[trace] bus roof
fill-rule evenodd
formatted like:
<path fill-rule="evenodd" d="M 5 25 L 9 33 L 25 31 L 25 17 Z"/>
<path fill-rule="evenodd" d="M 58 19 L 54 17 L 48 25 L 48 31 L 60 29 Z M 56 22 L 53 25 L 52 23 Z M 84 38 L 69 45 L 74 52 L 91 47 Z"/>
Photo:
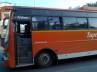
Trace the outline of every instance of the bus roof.
<path fill-rule="evenodd" d="M 83 10 L 85 9 L 81 10 L 82 9 L 79 10 L 75 9 L 77 10 L 73 9 L 75 10 L 71 9 L 67 9 L 57 8 L 53 8 L 41 7 L 36 7 L 24 6 L 13 6 L 13 9 L 21 8 L 19 9 L 23 8 L 28 9 L 36 9 L 40 10 L 38 9 L 45 10 L 51 10 L 56 11 L 54 10 L 59 11 L 69 11 L 80 12 L 78 11 L 85 12 L 97 12 L 96 10 Z"/>
<path fill-rule="evenodd" d="M 56 11 L 54 10 L 59 11 L 71 11 L 80 12 L 78 11 L 87 12 L 97 12 L 96 10 L 87 10 L 83 9 L 77 10 L 69 9 L 65 9 L 59 8 L 61 9 L 57 8 L 53 8 L 41 7 L 36 7 L 24 6 L 2 6 L 4 7 L 0 7 L 1 11 L 2 9 L 6 9 L 9 10 L 7 9 L 12 10 L 13 8 L 13 10 L 25 8 L 23 9 L 35 9 L 40 10 L 38 9 L 45 10 L 51 10 Z"/>
<path fill-rule="evenodd" d="M 13 6 L 13 10 L 15 15 L 22 15 L 35 16 L 60 16 L 58 17 L 63 16 L 67 16 L 76 17 L 74 16 L 79 17 L 97 17 L 97 12 L 96 11 L 92 11 L 78 10 L 73 10 L 59 9 L 47 8 L 33 7 L 27 7 L 17 6 Z"/>
<path fill-rule="evenodd" d="M 52 8 L 48 8 L 34 7 L 20 6 L 9 6 L 7 7 L 6 5 L 4 8 L 3 6 L 3 10 L 5 7 L 6 10 L 11 9 L 9 10 L 13 10 L 14 14 L 17 15 L 22 15 L 35 16 L 69 16 L 74 17 L 72 16 L 76 17 L 74 16 L 79 17 L 97 17 L 97 11 L 92 11 L 78 10 L 74 10 L 62 9 Z"/>

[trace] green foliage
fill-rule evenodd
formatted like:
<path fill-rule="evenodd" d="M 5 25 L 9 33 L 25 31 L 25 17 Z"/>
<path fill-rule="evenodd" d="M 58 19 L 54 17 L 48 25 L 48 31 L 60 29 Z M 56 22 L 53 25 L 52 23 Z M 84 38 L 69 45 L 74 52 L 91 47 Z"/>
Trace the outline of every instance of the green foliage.
<path fill-rule="evenodd" d="M 97 7 L 97 2 L 95 3 L 87 3 L 86 6 L 95 7 Z"/>

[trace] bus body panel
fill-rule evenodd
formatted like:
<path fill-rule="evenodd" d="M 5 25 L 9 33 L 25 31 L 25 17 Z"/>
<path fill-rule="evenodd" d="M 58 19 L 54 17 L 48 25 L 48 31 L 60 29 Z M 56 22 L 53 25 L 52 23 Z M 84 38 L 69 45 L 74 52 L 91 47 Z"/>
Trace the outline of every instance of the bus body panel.
<path fill-rule="evenodd" d="M 33 44 L 32 42 L 33 50 L 33 54 L 34 56 L 41 50 L 45 48 L 49 48 L 53 50 L 57 55 L 60 54 L 66 54 L 73 53 L 84 52 L 97 50 L 97 43 L 96 45 L 97 41 L 97 31 L 95 30 L 62 30 L 64 31 L 60 30 L 56 30 L 58 31 L 32 31 L 32 36 Z"/>

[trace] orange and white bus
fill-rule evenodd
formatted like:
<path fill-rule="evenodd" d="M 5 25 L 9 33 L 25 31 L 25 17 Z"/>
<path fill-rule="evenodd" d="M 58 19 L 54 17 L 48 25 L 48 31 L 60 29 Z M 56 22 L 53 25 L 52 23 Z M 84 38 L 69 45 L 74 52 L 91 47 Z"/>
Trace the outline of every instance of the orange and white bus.
<path fill-rule="evenodd" d="M 4 38 L 2 39 L 3 45 L 4 49 L 5 47 L 8 55 L 8 59 L 5 61 L 8 67 L 12 68 L 26 66 L 32 65 L 36 65 L 40 66 L 45 67 L 49 66 L 57 62 L 57 60 L 64 59 L 79 57 L 94 55 L 96 55 L 97 53 L 97 12 L 89 11 L 81 11 L 69 10 L 65 10 L 59 9 L 61 10 L 54 9 L 40 8 L 22 7 L 17 6 L 13 6 L 11 9 L 11 12 L 8 18 L 8 15 L 3 21 L 3 30 L 4 28 L 3 36 Z"/>

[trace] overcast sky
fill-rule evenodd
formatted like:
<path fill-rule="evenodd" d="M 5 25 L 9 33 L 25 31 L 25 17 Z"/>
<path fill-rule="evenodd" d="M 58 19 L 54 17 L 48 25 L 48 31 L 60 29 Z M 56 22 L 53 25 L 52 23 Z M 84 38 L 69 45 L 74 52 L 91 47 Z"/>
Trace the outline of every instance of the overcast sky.
<path fill-rule="evenodd" d="M 66 9 L 70 7 L 72 8 L 84 5 L 87 3 L 93 3 L 97 1 L 97 0 L 0 0 L 0 2 L 9 2 L 15 4 L 13 5 L 22 6 L 31 6 L 42 7 L 55 8 L 61 8 Z"/>

